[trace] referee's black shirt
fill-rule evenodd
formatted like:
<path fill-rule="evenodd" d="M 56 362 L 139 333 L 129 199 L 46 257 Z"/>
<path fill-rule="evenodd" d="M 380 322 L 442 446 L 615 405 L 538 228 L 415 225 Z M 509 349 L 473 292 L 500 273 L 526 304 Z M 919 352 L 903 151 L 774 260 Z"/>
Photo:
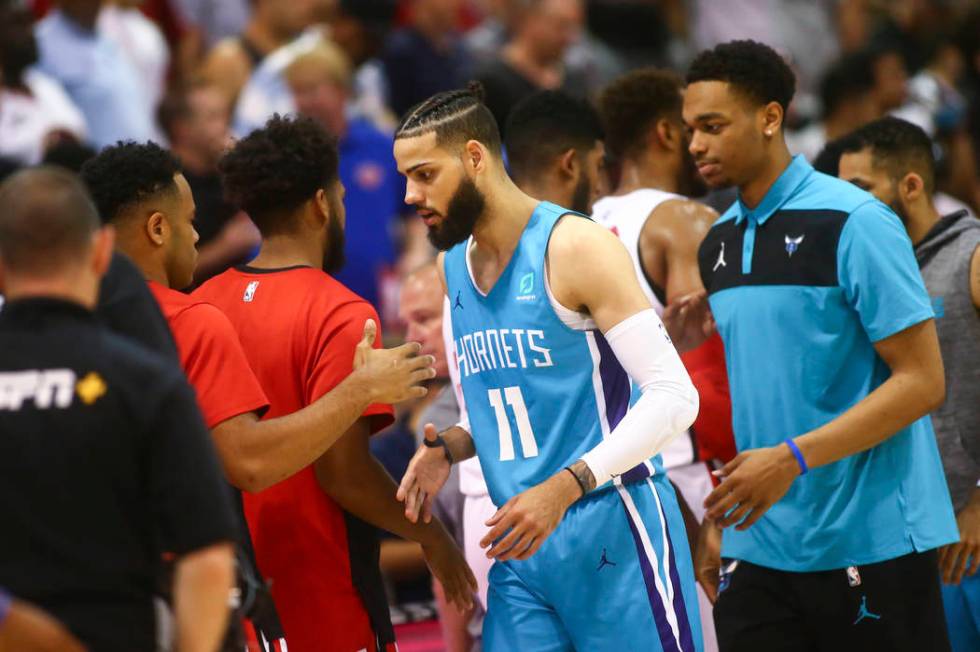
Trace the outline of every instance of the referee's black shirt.
<path fill-rule="evenodd" d="M 76 304 L 53 299 L 36 298 L 9 302 L 0 313 L 0 583 L 14 595 L 36 602 L 63 622 L 94 651 L 146 652 L 155 649 L 155 629 L 151 595 L 160 552 L 186 553 L 236 537 L 229 499 L 209 434 L 197 409 L 194 395 L 177 366 L 106 330 L 89 311 Z"/>

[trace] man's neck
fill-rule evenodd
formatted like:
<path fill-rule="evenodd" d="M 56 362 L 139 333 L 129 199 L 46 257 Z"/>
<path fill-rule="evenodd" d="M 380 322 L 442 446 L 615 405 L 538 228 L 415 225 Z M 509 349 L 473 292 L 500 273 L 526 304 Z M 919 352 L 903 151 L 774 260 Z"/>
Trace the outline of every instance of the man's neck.
<path fill-rule="evenodd" d="M 941 217 L 931 201 L 925 200 L 922 206 L 914 208 L 910 213 L 908 222 L 906 226 L 913 245 L 918 245 L 941 218 Z"/>
<path fill-rule="evenodd" d="M 748 208 L 756 208 L 761 202 L 770 189 L 791 163 L 793 159 L 786 146 L 784 141 L 780 141 L 774 148 L 774 151 L 766 158 L 765 165 L 761 171 L 756 174 L 754 178 L 739 187 L 741 200 Z"/>
<path fill-rule="evenodd" d="M 319 238 L 311 234 L 292 233 L 263 237 L 259 255 L 248 264 L 252 267 L 264 269 L 278 269 L 299 266 L 306 266 L 318 269 L 323 267 L 324 251 L 319 242 Z"/>
<path fill-rule="evenodd" d="M 502 187 L 487 195 L 487 204 L 483 214 L 473 232 L 473 236 L 482 259 L 493 259 L 500 265 L 509 261 L 533 212 L 539 203 L 537 199 L 529 196 L 520 190 L 509 178 L 505 176 L 505 182 Z"/>
<path fill-rule="evenodd" d="M 539 200 L 548 201 L 567 208 L 571 203 L 573 198 L 572 193 L 567 191 L 555 180 L 549 176 L 535 179 L 522 179 L 516 183 L 522 192 L 529 196 Z"/>
<path fill-rule="evenodd" d="M 640 160 L 627 159 L 623 162 L 620 176 L 620 180 L 615 192 L 616 195 L 624 195 L 637 190 L 650 188 L 671 193 L 678 193 L 680 190 L 675 173 L 662 162 L 652 157 L 644 161 Z"/>
<path fill-rule="evenodd" d="M 56 299 L 78 304 L 89 310 L 94 310 L 97 304 L 97 284 L 89 283 L 79 283 L 76 278 L 23 279 L 8 278 L 5 285 L 5 301 L 10 302 L 24 299 L 43 298 Z"/>
<path fill-rule="evenodd" d="M 152 256 L 140 251 L 135 247 L 127 244 L 124 234 L 117 232 L 121 237 L 117 237 L 117 251 L 128 257 L 139 270 L 146 280 L 155 282 L 166 287 L 170 288 L 170 282 L 164 266 L 155 261 Z"/>
<path fill-rule="evenodd" d="M 191 148 L 174 143 L 171 143 L 171 151 L 180 161 L 183 167 L 192 174 L 199 176 L 204 176 L 216 173 L 216 164 L 205 155 Z"/>

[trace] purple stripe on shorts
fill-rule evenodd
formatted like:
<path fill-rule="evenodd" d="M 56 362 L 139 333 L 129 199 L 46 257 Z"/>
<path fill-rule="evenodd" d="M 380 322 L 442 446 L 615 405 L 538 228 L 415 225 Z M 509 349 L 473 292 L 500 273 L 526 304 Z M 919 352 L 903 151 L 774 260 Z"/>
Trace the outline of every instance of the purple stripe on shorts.
<path fill-rule="evenodd" d="M 679 623 L 681 652 L 696 652 L 690 623 L 682 590 L 682 586 L 677 569 L 673 543 L 665 513 L 664 518 L 664 535 L 669 557 L 669 575 L 671 584 L 674 588 L 673 608 Z M 652 491 L 657 490 L 650 482 Z M 661 500 L 661 510 L 663 505 Z"/>
<path fill-rule="evenodd" d="M 602 333 L 597 330 L 594 334 L 600 358 L 600 374 L 606 406 L 606 415 L 610 430 L 614 429 L 625 415 L 629 407 L 631 388 L 630 380 Z"/>
<path fill-rule="evenodd" d="M 626 485 L 638 482 L 650 477 L 650 470 L 645 463 L 641 463 L 624 473 L 620 476 L 622 483 Z"/>
<path fill-rule="evenodd" d="M 670 624 L 667 619 L 665 607 L 656 588 L 655 577 L 655 571 L 648 558 L 637 525 L 632 518 L 625 500 L 620 496 L 633 537 L 648 597 L 656 625 L 662 648 L 664 652 L 681 652 L 674 637 Z"/>

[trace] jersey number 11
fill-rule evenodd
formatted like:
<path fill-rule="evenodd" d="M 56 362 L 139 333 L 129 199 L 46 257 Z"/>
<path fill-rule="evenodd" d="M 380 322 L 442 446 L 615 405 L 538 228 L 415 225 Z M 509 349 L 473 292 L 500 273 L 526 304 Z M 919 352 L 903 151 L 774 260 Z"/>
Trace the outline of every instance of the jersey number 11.
<path fill-rule="evenodd" d="M 520 387 L 507 387 L 502 390 L 494 389 L 488 390 L 489 401 L 495 412 L 500 442 L 500 461 L 509 461 L 515 459 L 515 452 L 511 427 L 504 402 L 513 410 L 521 444 L 523 458 L 530 458 L 538 456 L 538 449 L 530 422 L 526 405 Z"/>

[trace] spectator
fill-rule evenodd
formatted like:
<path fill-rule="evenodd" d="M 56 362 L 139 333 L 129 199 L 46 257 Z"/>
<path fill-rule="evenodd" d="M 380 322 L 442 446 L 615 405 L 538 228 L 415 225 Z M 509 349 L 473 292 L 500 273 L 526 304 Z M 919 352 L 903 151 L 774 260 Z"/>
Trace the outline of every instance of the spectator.
<path fill-rule="evenodd" d="M 247 216 L 225 200 L 217 167 L 218 162 L 230 142 L 229 117 L 229 105 L 217 85 L 205 79 L 199 79 L 170 94 L 161 107 L 160 122 L 170 142 L 172 151 L 181 161 L 185 177 L 192 191 L 197 207 L 195 227 L 200 237 L 198 244 L 199 259 L 194 274 L 195 283 L 199 284 L 232 265 L 245 260 L 259 245 L 258 231 Z"/>
<path fill-rule="evenodd" d="M 396 233 L 403 208 L 404 182 L 397 171 L 392 153 L 393 142 L 392 137 L 380 131 L 363 117 L 348 117 L 345 110 L 350 92 L 350 67 L 341 49 L 326 42 L 295 60 L 286 71 L 286 77 L 299 113 L 314 119 L 337 139 L 340 155 L 339 177 L 345 189 L 344 204 L 349 218 L 346 224 L 345 265 L 335 277 L 358 295 L 380 309 L 380 280 L 385 269 L 396 262 Z"/>
<path fill-rule="evenodd" d="M 869 124 L 844 140 L 839 176 L 868 191 L 895 210 L 908 231 L 937 316 L 936 325 L 944 361 L 947 392 L 946 402 L 931 414 L 946 474 L 947 482 L 957 516 L 960 540 L 940 551 L 940 566 L 943 576 L 943 600 L 953 651 L 966 652 L 980 649 L 980 630 L 976 619 L 980 588 L 980 577 L 976 573 L 980 558 L 980 451 L 980 290 L 980 222 L 962 210 L 942 217 L 933 202 L 935 175 L 932 143 L 924 131 L 908 122 L 889 117 Z"/>
<path fill-rule="evenodd" d="M 206 58 L 202 68 L 203 74 L 219 86 L 229 103 L 234 103 L 252 73 L 270 53 L 294 39 L 310 24 L 313 18 L 313 0 L 253 0 L 252 5 L 252 16 L 243 32 L 237 36 L 224 39 L 213 48 Z"/>
<path fill-rule="evenodd" d="M 97 20 L 97 30 L 115 43 L 117 47 L 127 58 L 136 71 L 141 85 L 141 93 L 130 101 L 144 101 L 150 114 L 154 117 L 166 89 L 168 68 L 170 64 L 170 54 L 169 47 L 160 28 L 140 11 L 139 7 L 144 4 L 144 0 L 107 0 Z M 160 141 L 159 126 L 154 122 L 154 137 Z"/>
<path fill-rule="evenodd" d="M 96 28 L 102 4 L 99 0 L 58 0 L 55 8 L 35 28 L 40 54 L 40 69 L 59 81 L 84 115 L 88 128 L 90 141 L 99 149 L 121 139 L 145 140 L 152 137 L 154 130 L 153 119 L 138 72 L 114 42 Z"/>
<path fill-rule="evenodd" d="M 588 90 L 585 77 L 567 69 L 564 63 L 565 52 L 580 38 L 584 17 L 583 0 L 530 0 L 519 14 L 512 37 L 496 59 L 478 72 L 476 76 L 484 85 L 487 105 L 499 125 L 503 126 L 512 107 L 523 98 L 537 90 L 560 88 L 575 96 L 584 96 Z"/>
<path fill-rule="evenodd" d="M 82 140 L 86 135 L 85 119 L 58 82 L 32 67 L 38 60 L 38 47 L 33 33 L 31 13 L 16 0 L 0 0 L 0 126 L 0 155 L 24 165 L 38 164 L 48 146 L 63 139 Z"/>
<path fill-rule="evenodd" d="M 396 115 L 402 115 L 412 107 L 436 93 L 464 85 L 469 69 L 468 55 L 456 31 L 456 24 L 461 4 L 460 0 L 414 0 L 411 4 L 411 20 L 408 26 L 392 34 L 388 40 L 381 57 L 388 86 L 389 105 Z"/>
<path fill-rule="evenodd" d="M 488 64 L 495 60 L 499 51 L 507 42 L 518 13 L 519 0 L 487 0 L 482 4 L 486 5 L 486 13 L 484 18 L 481 22 L 466 33 L 463 40 L 468 53 L 478 67 Z"/>
<path fill-rule="evenodd" d="M 788 146 L 792 154 L 801 153 L 812 162 L 828 140 L 833 140 L 880 116 L 879 107 L 873 92 L 875 82 L 869 57 L 865 54 L 855 54 L 843 57 L 826 72 L 820 83 L 820 96 L 822 111 L 822 120 L 788 136 Z"/>
<path fill-rule="evenodd" d="M 171 551 L 177 557 L 173 591 L 177 650 L 216 650 L 226 622 L 233 571 L 231 545 L 236 530 L 217 460 L 192 392 L 176 365 L 109 332 L 93 318 L 100 278 L 110 264 L 113 241 L 111 232 L 100 228 L 97 212 L 77 177 L 59 169 L 41 168 L 18 173 L 0 186 L 0 257 L 7 303 L 0 315 L 0 431 L 0 517 L 5 527 L 0 542 L 0 582 L 14 595 L 39 605 L 65 624 L 87 647 L 104 652 L 156 649 L 156 629 L 153 594 L 161 551 Z M 25 394 L 13 388 L 30 386 Z"/>

